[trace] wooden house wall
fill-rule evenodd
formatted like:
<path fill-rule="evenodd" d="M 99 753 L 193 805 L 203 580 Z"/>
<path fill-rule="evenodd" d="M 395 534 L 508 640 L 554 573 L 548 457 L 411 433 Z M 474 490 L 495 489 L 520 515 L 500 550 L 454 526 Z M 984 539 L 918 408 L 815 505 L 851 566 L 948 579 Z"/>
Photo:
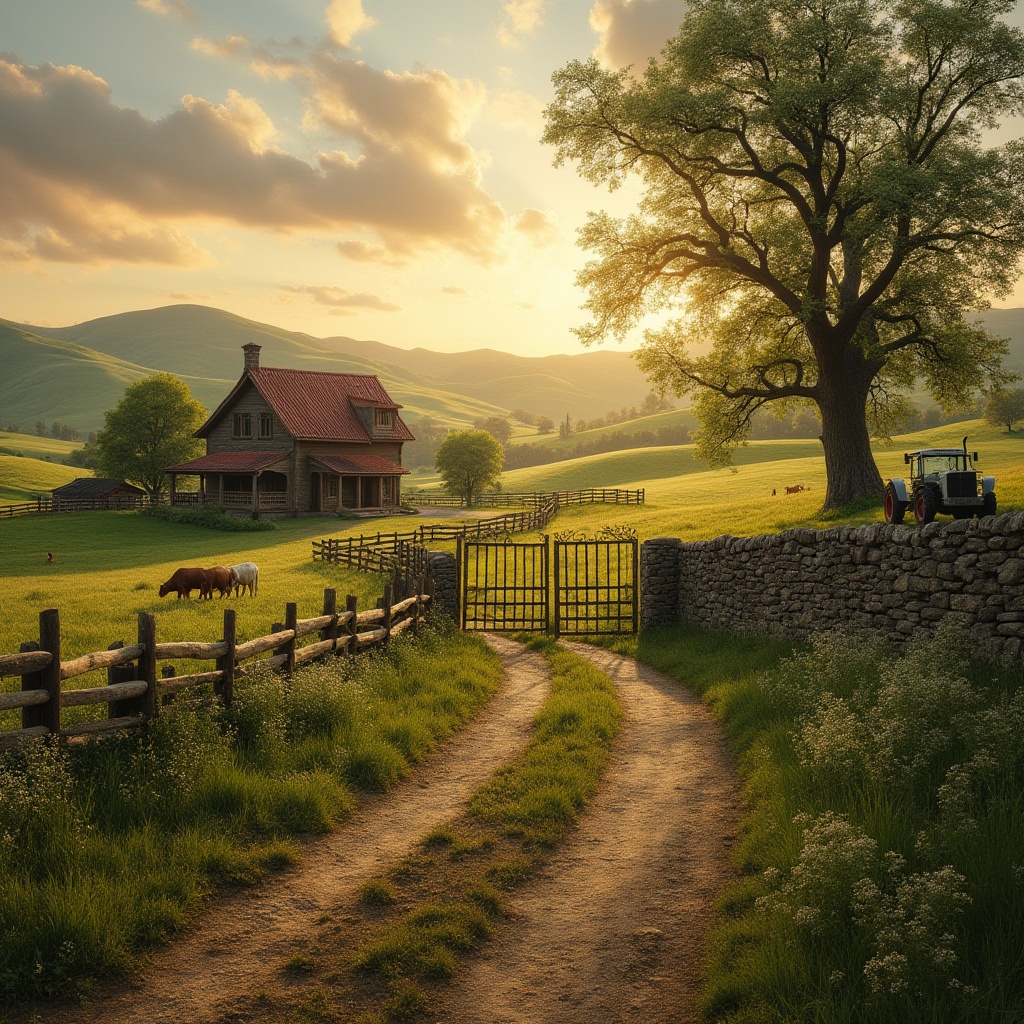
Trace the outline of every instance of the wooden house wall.
<path fill-rule="evenodd" d="M 207 453 L 247 451 L 290 451 L 292 447 L 292 437 L 253 385 L 247 384 L 207 436 Z M 252 438 L 233 438 L 233 417 L 236 412 L 249 413 L 252 419 Z M 268 413 L 273 417 L 273 439 L 263 439 L 259 438 L 259 416 Z"/>
<path fill-rule="evenodd" d="M 310 509 L 310 479 L 313 471 L 327 472 L 317 466 L 311 465 L 309 459 L 310 455 L 359 456 L 373 455 L 384 458 L 397 464 L 401 463 L 402 442 L 373 442 L 369 444 L 361 444 L 346 442 L 314 441 L 299 441 L 296 446 L 297 450 L 297 480 L 296 484 L 297 508 L 300 512 Z"/>

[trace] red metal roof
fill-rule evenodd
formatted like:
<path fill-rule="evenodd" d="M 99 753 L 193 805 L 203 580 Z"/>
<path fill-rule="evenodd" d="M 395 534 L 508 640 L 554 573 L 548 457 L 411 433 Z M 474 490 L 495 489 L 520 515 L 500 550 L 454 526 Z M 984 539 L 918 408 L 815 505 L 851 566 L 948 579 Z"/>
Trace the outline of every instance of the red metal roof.
<path fill-rule="evenodd" d="M 369 475 L 376 476 L 406 474 L 410 472 L 398 464 L 379 456 L 367 455 L 339 456 L 329 455 L 310 456 L 311 461 L 315 461 L 329 470 L 344 475 Z"/>
<path fill-rule="evenodd" d="M 332 440 L 367 443 L 373 440 L 414 441 L 414 437 L 395 410 L 399 409 L 375 376 L 319 371 L 261 367 L 245 374 L 225 400 L 196 433 L 200 437 L 206 436 L 215 421 L 224 413 L 246 381 L 251 381 L 293 437 L 299 439 Z M 355 412 L 353 402 L 393 410 L 393 427 L 386 431 L 377 429 L 371 437 Z"/>
<path fill-rule="evenodd" d="M 244 451 L 246 452 L 225 452 L 209 454 L 168 468 L 164 472 L 195 474 L 208 472 L 247 473 L 260 471 L 278 462 L 286 461 L 289 457 L 287 452 Z"/>

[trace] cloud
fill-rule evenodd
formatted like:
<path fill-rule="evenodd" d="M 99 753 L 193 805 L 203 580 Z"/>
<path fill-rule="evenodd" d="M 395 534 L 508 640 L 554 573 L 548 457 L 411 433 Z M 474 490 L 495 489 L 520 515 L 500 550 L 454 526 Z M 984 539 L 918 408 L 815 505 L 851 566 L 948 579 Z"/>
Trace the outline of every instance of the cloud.
<path fill-rule="evenodd" d="M 328 286 L 281 286 L 284 292 L 311 298 L 320 305 L 331 308 L 337 312 L 349 312 L 356 309 L 370 309 L 387 312 L 398 312 L 401 307 L 368 293 L 354 293 L 338 287 Z"/>
<path fill-rule="evenodd" d="M 498 256 L 508 219 L 481 185 L 481 159 L 462 135 L 482 100 L 482 89 L 435 72 L 397 74 L 375 71 L 358 62 L 327 58 L 309 77 L 311 118 L 336 136 L 340 147 L 307 162 L 278 149 L 276 128 L 256 101 L 232 91 L 221 105 L 190 94 L 177 109 L 158 120 L 113 104 L 107 82 L 76 67 L 31 67 L 0 59 L 0 225 L 0 237 L 26 256 L 81 261 L 118 259 L 189 264 L 206 257 L 182 230 L 190 223 L 218 222 L 241 227 L 294 231 L 339 232 L 372 231 L 387 250 L 401 257 L 443 245 L 485 262 Z"/>
<path fill-rule="evenodd" d="M 339 254 L 355 262 L 374 263 L 390 266 L 401 266 L 407 263 L 410 252 L 403 252 L 395 248 L 360 240 L 345 240 L 337 243 L 336 248 Z"/>
<path fill-rule="evenodd" d="M 330 41 L 336 45 L 348 49 L 359 50 L 352 42 L 355 36 L 377 24 L 376 20 L 366 15 L 362 8 L 362 0 L 332 0 L 326 12 L 326 19 L 328 23 Z"/>
<path fill-rule="evenodd" d="M 656 57 L 667 40 L 675 35 L 686 11 L 686 4 L 676 0 L 596 0 L 590 12 L 590 26 L 600 37 L 594 52 L 599 61 L 609 67 L 618 68 L 633 64 L 641 71 L 651 57 Z"/>
<path fill-rule="evenodd" d="M 504 0 L 502 7 L 503 19 L 498 30 L 498 37 L 500 44 L 508 48 L 516 49 L 522 46 L 523 37 L 532 33 L 543 23 L 543 14 L 544 0 Z"/>
<path fill-rule="evenodd" d="M 183 20 L 192 20 L 195 16 L 194 7 L 186 0 L 134 0 L 138 6 L 150 12 L 163 16 L 173 15 Z"/>
<path fill-rule="evenodd" d="M 221 40 L 215 40 L 197 37 L 191 41 L 190 48 L 194 51 L 217 57 L 233 57 L 248 50 L 248 42 L 245 37 L 238 35 L 231 35 Z"/>
<path fill-rule="evenodd" d="M 515 230 L 521 233 L 537 248 L 542 248 L 555 243 L 561 237 L 556 216 L 533 208 L 526 208 L 515 220 L 514 224 Z"/>

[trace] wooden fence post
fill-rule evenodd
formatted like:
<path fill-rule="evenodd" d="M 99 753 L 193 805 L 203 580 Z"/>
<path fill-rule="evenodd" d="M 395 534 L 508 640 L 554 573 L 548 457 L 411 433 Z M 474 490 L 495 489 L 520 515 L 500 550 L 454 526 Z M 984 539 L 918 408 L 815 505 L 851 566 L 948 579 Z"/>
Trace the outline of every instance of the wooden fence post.
<path fill-rule="evenodd" d="M 391 631 L 391 610 L 393 595 L 393 589 L 389 583 L 384 586 L 382 601 L 383 618 L 382 622 L 385 633 L 383 643 L 386 644 L 390 641 Z"/>
<path fill-rule="evenodd" d="M 140 698 L 136 697 L 120 701 L 112 701 L 108 703 L 108 718 L 113 719 L 138 713 L 142 710 Z M 136 668 L 134 663 L 129 663 L 125 665 L 112 666 L 107 669 L 107 684 L 111 685 L 136 680 Z M 123 640 L 117 640 L 109 646 L 107 650 L 117 650 L 126 646 Z"/>
<path fill-rule="evenodd" d="M 283 647 L 283 651 L 286 655 L 286 661 L 284 667 L 285 672 L 290 675 L 294 672 L 295 664 L 296 637 L 294 635 Z M 287 602 L 284 629 L 294 631 L 297 627 L 297 604 L 293 602 Z"/>
<path fill-rule="evenodd" d="M 230 707 L 233 700 L 233 688 L 235 669 L 236 635 L 236 609 L 229 608 L 224 610 L 224 641 L 227 645 L 227 652 L 218 660 L 217 669 L 223 672 L 223 678 L 215 690 L 225 707 Z"/>
<path fill-rule="evenodd" d="M 166 663 L 160 668 L 160 677 L 163 679 L 173 678 L 176 674 L 176 669 L 174 665 Z M 174 693 L 167 693 L 162 696 L 159 701 L 160 706 L 167 706 L 173 703 L 176 696 Z"/>
<path fill-rule="evenodd" d="M 22 728 L 24 729 L 47 725 L 45 714 L 47 704 L 26 706 L 21 709 Z M 45 688 L 42 678 L 42 671 L 37 671 L 21 675 L 21 691 L 39 690 Z M 28 641 L 21 644 L 19 649 L 20 653 L 36 652 L 41 649 L 39 641 Z"/>
<path fill-rule="evenodd" d="M 50 609 L 40 612 L 39 619 L 40 638 L 39 648 L 50 653 L 52 657 L 50 665 L 40 671 L 38 688 L 48 690 L 49 700 L 44 704 L 39 706 L 39 717 L 37 724 L 46 726 L 54 736 L 59 736 L 61 729 L 61 665 L 61 631 L 59 609 Z"/>
<path fill-rule="evenodd" d="M 332 651 L 336 652 L 337 648 L 338 627 L 337 604 L 337 591 L 333 588 L 324 588 L 323 615 L 332 615 L 332 621 L 327 627 L 320 631 L 321 640 L 333 640 Z"/>
<path fill-rule="evenodd" d="M 356 620 L 358 600 L 357 596 L 352 595 L 348 595 L 346 599 L 346 612 L 350 613 L 346 624 L 348 637 L 347 638 L 347 649 L 350 656 L 355 658 L 357 647 L 357 624 Z"/>
<path fill-rule="evenodd" d="M 156 619 L 153 613 L 144 612 L 138 615 L 138 643 L 144 647 L 138 661 L 138 678 L 147 682 L 147 690 L 140 702 L 144 716 L 148 720 L 155 718 L 158 713 L 158 706 L 156 686 L 157 681 L 156 656 L 155 648 L 156 642 Z"/>

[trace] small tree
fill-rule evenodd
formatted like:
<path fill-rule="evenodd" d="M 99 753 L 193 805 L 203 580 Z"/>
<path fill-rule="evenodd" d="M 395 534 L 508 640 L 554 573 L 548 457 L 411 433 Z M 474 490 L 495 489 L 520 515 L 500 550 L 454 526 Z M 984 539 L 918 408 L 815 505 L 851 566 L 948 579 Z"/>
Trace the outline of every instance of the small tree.
<path fill-rule="evenodd" d="M 1019 389 L 993 391 L 989 396 L 984 408 L 984 418 L 986 422 L 994 426 L 1005 425 L 1008 432 L 1012 432 L 1014 423 L 1024 419 L 1024 389 Z"/>
<path fill-rule="evenodd" d="M 152 497 L 160 496 L 166 484 L 165 467 L 203 454 L 203 443 L 192 436 L 207 416 L 204 407 L 193 398 L 187 384 L 170 373 L 162 373 L 130 385 L 116 408 L 105 413 L 105 426 L 96 437 L 98 469 L 105 475 L 135 482 Z"/>
<path fill-rule="evenodd" d="M 467 506 L 472 504 L 473 496 L 485 488 L 498 482 L 504 461 L 504 448 L 487 430 L 473 430 L 451 431 L 438 450 L 435 465 L 441 475 L 444 488 L 450 493 L 465 495 Z"/>
<path fill-rule="evenodd" d="M 503 445 L 509 444 L 512 434 L 512 427 L 508 419 L 497 416 L 475 421 L 474 426 L 489 433 Z"/>
<path fill-rule="evenodd" d="M 545 416 L 538 417 L 537 424 L 537 434 L 548 434 L 552 432 L 554 428 L 553 420 L 549 417 Z"/>

